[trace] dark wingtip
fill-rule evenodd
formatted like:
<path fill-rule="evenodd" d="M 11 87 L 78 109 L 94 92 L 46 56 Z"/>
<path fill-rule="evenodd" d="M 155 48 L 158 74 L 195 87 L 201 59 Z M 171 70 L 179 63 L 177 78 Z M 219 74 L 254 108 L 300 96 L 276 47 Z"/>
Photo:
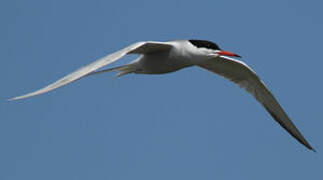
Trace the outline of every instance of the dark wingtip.
<path fill-rule="evenodd" d="M 309 149 L 313 151 L 314 153 L 318 153 L 317 152 L 314 148 L 310 147 Z"/>
<path fill-rule="evenodd" d="M 235 54 L 235 57 L 242 58 L 240 55 Z"/>
<path fill-rule="evenodd" d="M 269 113 L 276 121 L 277 122 L 292 136 L 299 142 L 304 145 L 304 146 L 310 150 L 311 150 L 316 153 L 316 150 L 313 148 L 312 147 L 306 140 L 298 130 L 294 124 L 292 122 L 292 124 L 296 129 L 299 133 L 300 136 L 299 137 L 295 134 L 290 131 L 285 124 L 281 121 L 280 120 L 267 106 L 263 104 L 263 105 L 265 108 Z"/>

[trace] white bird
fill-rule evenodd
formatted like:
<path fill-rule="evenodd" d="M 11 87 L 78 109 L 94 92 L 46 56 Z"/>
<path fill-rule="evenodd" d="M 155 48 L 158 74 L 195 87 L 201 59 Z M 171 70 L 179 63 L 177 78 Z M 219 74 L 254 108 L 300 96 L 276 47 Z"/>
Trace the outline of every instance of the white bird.
<path fill-rule="evenodd" d="M 311 150 L 315 151 L 307 141 L 289 118 L 275 98 L 263 82 L 250 67 L 241 61 L 227 57 L 227 56 L 240 57 L 239 55 L 220 49 L 219 46 L 212 42 L 203 40 L 176 40 L 167 42 L 149 41 L 144 41 L 135 43 L 116 52 L 108 55 L 89 64 L 71 73 L 51 84 L 39 90 L 20 96 L 8 100 L 17 100 L 41 94 L 55 89 L 79 79 L 84 76 L 113 71 L 119 71 L 117 77 L 130 73 L 143 74 L 160 74 L 173 72 L 186 67 L 197 66 L 215 73 L 228 79 L 237 84 L 253 95 L 256 99 L 270 114 L 280 125 L 302 144 Z M 140 57 L 128 64 L 121 66 L 99 71 L 95 71 L 118 60 L 128 54 L 140 54 Z"/>

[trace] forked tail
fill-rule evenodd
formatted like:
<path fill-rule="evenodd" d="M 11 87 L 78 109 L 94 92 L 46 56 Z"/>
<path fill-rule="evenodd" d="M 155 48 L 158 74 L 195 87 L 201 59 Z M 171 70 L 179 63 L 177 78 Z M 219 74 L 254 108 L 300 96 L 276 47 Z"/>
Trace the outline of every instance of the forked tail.
<path fill-rule="evenodd" d="M 120 76 L 134 72 L 135 72 L 136 69 L 134 64 L 129 64 L 125 65 L 112 68 L 102 70 L 89 73 L 87 76 L 92 75 L 94 75 L 108 72 L 119 71 L 116 75 L 115 77 L 120 77 Z"/>

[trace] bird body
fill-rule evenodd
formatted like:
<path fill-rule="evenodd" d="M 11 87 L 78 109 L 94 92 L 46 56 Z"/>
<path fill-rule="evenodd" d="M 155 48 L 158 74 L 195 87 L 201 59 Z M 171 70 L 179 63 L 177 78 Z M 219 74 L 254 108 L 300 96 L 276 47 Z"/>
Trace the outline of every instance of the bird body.
<path fill-rule="evenodd" d="M 145 74 L 161 74 L 173 72 L 187 67 L 192 66 L 197 63 L 196 59 L 199 61 L 203 60 L 198 56 L 198 51 L 194 50 L 197 49 L 187 42 L 189 41 L 180 40 L 175 41 L 169 41 L 168 43 L 173 47 L 166 51 L 162 51 L 151 53 L 147 53 L 142 55 L 137 59 L 127 65 L 128 69 L 126 70 L 132 69 L 133 71 L 128 73 Z"/>
<path fill-rule="evenodd" d="M 173 72 L 191 66 L 197 66 L 217 74 L 237 84 L 255 97 L 257 101 L 261 104 L 278 123 L 302 144 L 309 149 L 314 150 L 289 118 L 270 91 L 263 82 L 249 66 L 238 60 L 230 58 L 227 56 L 240 57 L 239 55 L 220 49 L 218 45 L 210 41 L 200 40 L 176 40 L 167 42 L 149 41 L 137 42 L 116 52 L 106 56 L 75 71 L 47 86 L 37 91 L 9 99 L 10 100 L 16 100 L 38 95 L 50 91 L 74 81 L 82 77 L 95 74 L 113 71 L 120 71 L 116 76 L 120 76 L 131 73 L 142 74 L 160 74 Z M 116 61 L 128 54 L 139 54 L 140 57 L 128 64 L 122 66 L 96 71 L 100 68 Z"/>

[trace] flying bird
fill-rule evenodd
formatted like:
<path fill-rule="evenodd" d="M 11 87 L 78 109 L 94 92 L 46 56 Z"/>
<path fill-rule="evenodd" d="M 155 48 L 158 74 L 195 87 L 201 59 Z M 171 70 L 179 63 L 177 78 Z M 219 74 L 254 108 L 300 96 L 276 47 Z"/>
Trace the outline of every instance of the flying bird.
<path fill-rule="evenodd" d="M 243 62 L 229 57 L 236 57 L 240 58 L 240 56 L 231 52 L 222 50 L 218 45 L 210 41 L 190 39 L 192 40 L 177 40 L 164 42 L 152 41 L 143 41 L 135 43 L 84 66 L 49 85 L 36 91 L 20 96 L 8 100 L 17 100 L 41 94 L 55 89 L 79 79 L 85 76 L 114 71 L 118 71 L 117 77 L 130 73 L 143 74 L 160 74 L 173 72 L 191 66 L 197 66 L 219 75 L 237 84 L 255 97 L 256 99 L 283 128 L 298 141 L 309 149 L 315 151 L 292 122 L 273 95 L 269 90 L 264 83 L 250 67 Z M 97 70 L 118 60 L 128 54 L 140 54 L 138 58 L 128 64 L 125 65 L 98 71 Z"/>

